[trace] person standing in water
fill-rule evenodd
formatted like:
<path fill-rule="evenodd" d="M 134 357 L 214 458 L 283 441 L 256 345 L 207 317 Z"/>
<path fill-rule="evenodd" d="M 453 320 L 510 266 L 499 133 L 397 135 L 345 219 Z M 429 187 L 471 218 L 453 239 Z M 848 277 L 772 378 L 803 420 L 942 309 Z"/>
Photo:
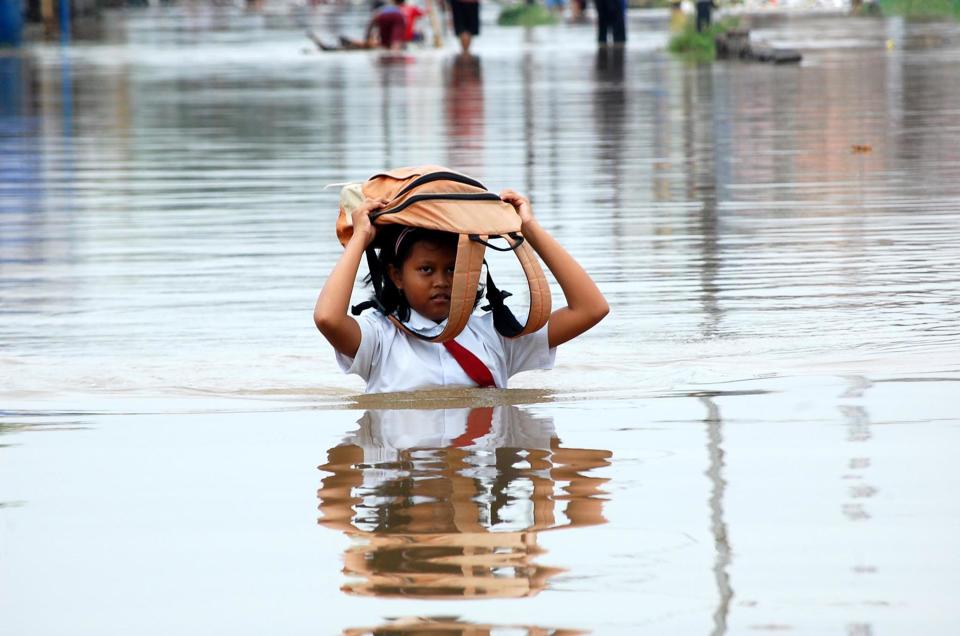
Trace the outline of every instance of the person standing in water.
<path fill-rule="evenodd" d="M 416 24 L 417 20 L 426 15 L 423 9 L 415 4 L 408 3 L 406 0 L 396 0 L 397 5 L 404 16 L 405 24 L 404 38 L 404 43 L 424 41 L 423 33 L 418 29 Z"/>
<path fill-rule="evenodd" d="M 454 31 L 461 44 L 463 53 L 468 53 L 474 37 L 478 36 L 480 31 L 480 0 L 449 0 Z"/>
<path fill-rule="evenodd" d="M 717 6 L 714 0 L 696 0 L 696 28 L 697 32 L 702 32 L 710 27 L 712 18 L 711 14 L 713 9 Z"/>
<path fill-rule="evenodd" d="M 625 24 L 626 0 L 595 0 L 597 14 L 598 44 L 604 47 L 608 42 L 608 34 L 612 36 L 614 45 L 623 45 L 626 41 L 626 28 Z"/>
<path fill-rule="evenodd" d="M 482 386 L 506 388 L 508 378 L 520 371 L 552 368 L 557 347 L 587 331 L 602 320 L 610 310 L 606 300 L 587 272 L 536 220 L 528 200 L 510 189 L 499 194 L 502 200 L 512 205 L 521 219 L 521 233 L 552 272 L 568 305 L 552 312 L 546 325 L 537 332 L 515 338 L 505 338 L 496 331 L 492 313 L 471 316 L 462 332 L 454 340 L 443 343 L 429 342 L 408 333 L 389 320 L 393 316 L 409 329 L 429 339 L 442 331 L 451 310 L 451 295 L 457 252 L 457 234 L 416 228 L 376 228 L 368 216 L 389 202 L 367 198 L 352 214 L 353 234 L 319 294 L 314 311 L 314 323 L 336 352 L 337 361 L 345 373 L 360 375 L 366 382 L 366 393 L 397 392 L 437 386 Z M 378 232 L 395 231 L 379 254 L 388 274 L 376 301 L 377 311 L 367 312 L 355 320 L 347 312 L 360 260 Z"/>

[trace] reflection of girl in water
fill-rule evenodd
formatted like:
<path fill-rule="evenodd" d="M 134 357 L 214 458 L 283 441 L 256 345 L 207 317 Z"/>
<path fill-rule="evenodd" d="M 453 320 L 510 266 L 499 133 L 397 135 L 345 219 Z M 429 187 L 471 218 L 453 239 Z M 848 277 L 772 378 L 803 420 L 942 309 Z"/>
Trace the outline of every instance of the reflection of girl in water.
<path fill-rule="evenodd" d="M 328 452 L 328 463 L 319 468 L 329 473 L 318 492 L 322 524 L 364 541 L 349 548 L 345 560 L 347 573 L 365 580 L 347 585 L 344 591 L 381 596 L 447 597 L 454 596 L 524 596 L 537 593 L 557 570 L 536 565 L 538 531 L 605 523 L 601 511 L 604 478 L 588 475 L 591 470 L 609 465 L 610 451 L 563 448 L 555 433 L 551 419 L 534 417 L 515 407 L 489 408 L 441 410 L 369 411 L 361 418 L 359 430 Z"/>

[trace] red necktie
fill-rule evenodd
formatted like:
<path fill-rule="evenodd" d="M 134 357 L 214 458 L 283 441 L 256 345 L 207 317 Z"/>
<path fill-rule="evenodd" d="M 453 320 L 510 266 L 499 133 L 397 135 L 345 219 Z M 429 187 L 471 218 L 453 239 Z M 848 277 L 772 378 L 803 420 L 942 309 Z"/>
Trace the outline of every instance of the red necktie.
<path fill-rule="evenodd" d="M 442 343 L 470 378 L 481 388 L 488 387 L 495 387 L 496 385 L 491 372 L 479 358 L 464 347 L 453 340 L 449 340 Z"/>

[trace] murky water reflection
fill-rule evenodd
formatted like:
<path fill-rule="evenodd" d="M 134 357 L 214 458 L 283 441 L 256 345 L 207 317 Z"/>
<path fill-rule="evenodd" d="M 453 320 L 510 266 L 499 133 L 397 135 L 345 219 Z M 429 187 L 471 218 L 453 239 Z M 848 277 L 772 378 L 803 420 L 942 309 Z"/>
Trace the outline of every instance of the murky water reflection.
<path fill-rule="evenodd" d="M 605 478 L 589 475 L 590 471 L 609 466 L 610 450 L 562 448 L 549 418 L 535 418 L 515 407 L 482 407 L 471 409 L 366 411 L 358 429 L 348 440 L 328 452 L 328 462 L 320 468 L 329 473 L 318 493 L 323 526 L 341 531 L 356 540 L 345 556 L 346 575 L 362 580 L 344 585 L 346 592 L 383 597 L 444 598 L 511 598 L 537 595 L 560 570 L 538 565 L 538 535 L 544 531 L 601 524 Z"/>
<path fill-rule="evenodd" d="M 635 634 L 637 629 L 714 634 L 777 630 L 858 634 L 956 631 L 957 542 L 956 395 L 960 349 L 960 127 L 960 31 L 956 24 L 814 18 L 769 19 L 754 24 L 757 36 L 804 49 L 805 63 L 796 69 L 739 64 L 688 67 L 662 54 L 666 16 L 636 13 L 627 50 L 596 51 L 591 25 L 523 31 L 486 27 L 473 60 L 446 49 L 395 56 L 304 53 L 303 29 L 355 32 L 363 16 L 327 10 L 266 15 L 165 8 L 105 20 L 103 40 L 67 49 L 38 46 L 0 58 L 0 528 L 0 624 L 18 633 L 289 632 L 331 633 Z M 358 397 L 359 382 L 341 375 L 309 317 L 316 294 L 340 250 L 333 233 L 337 194 L 322 185 L 366 176 L 382 166 L 440 162 L 475 175 L 492 188 L 513 187 L 531 194 L 540 219 L 592 271 L 614 308 L 601 327 L 560 350 L 557 370 L 518 377 L 511 390 Z M 504 287 L 518 288 L 521 275 L 506 260 L 493 263 Z M 478 603 L 472 596 L 524 598 Z"/>

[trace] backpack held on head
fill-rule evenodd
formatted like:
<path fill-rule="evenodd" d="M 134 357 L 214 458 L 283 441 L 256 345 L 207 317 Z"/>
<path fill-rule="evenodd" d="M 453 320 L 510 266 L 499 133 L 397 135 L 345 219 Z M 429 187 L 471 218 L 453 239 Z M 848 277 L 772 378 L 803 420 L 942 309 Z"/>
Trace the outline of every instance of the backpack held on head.
<path fill-rule="evenodd" d="M 527 279 L 530 298 L 530 308 L 526 323 L 522 326 L 503 301 L 511 294 L 499 290 L 494 284 L 488 268 L 485 294 L 498 332 L 505 337 L 514 338 L 535 332 L 546 324 L 551 312 L 551 296 L 545 276 L 534 251 L 524 240 L 520 231 L 521 221 L 514 208 L 474 179 L 438 166 L 422 166 L 398 169 L 377 174 L 364 183 L 350 184 L 342 188 L 336 231 L 342 245 L 346 245 L 353 233 L 352 213 L 365 198 L 384 199 L 390 203 L 369 215 L 373 224 L 381 229 L 391 225 L 442 231 L 459 235 L 447 325 L 441 333 L 433 337 L 427 337 L 410 330 L 393 315 L 388 316 L 398 327 L 419 338 L 432 342 L 443 342 L 454 339 L 467 324 L 475 304 L 486 246 L 501 251 L 512 251 L 517 255 Z M 381 298 L 382 285 L 387 273 L 383 271 L 375 251 L 382 247 L 375 242 L 365 250 L 376 297 Z M 489 242 L 495 238 L 505 239 L 507 247 L 496 247 Z M 375 302 L 361 304 L 354 308 L 355 315 L 369 306 L 376 306 Z"/>

